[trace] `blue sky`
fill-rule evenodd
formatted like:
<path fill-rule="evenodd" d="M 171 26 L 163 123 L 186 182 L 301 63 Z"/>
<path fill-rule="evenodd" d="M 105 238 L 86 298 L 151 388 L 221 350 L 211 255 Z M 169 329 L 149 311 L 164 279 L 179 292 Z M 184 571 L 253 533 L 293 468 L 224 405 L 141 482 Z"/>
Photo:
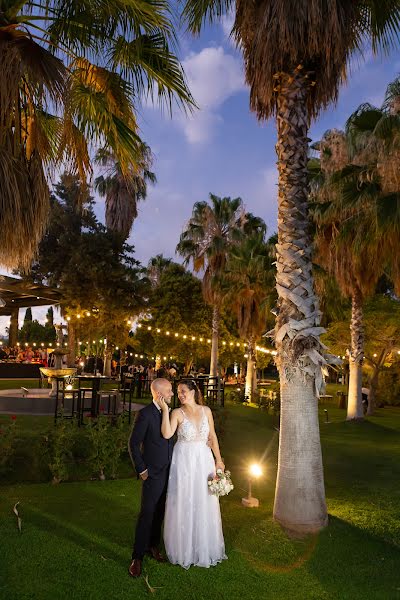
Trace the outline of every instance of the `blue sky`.
<path fill-rule="evenodd" d="M 139 120 L 143 139 L 150 145 L 155 156 L 154 170 L 159 183 L 149 190 L 147 200 L 139 205 L 139 215 L 135 223 L 129 240 L 136 248 L 136 257 L 146 265 L 151 256 L 160 253 L 174 258 L 175 247 L 184 226 L 189 219 L 194 202 L 207 199 L 210 192 L 220 196 L 242 197 L 247 209 L 266 221 L 269 233 L 274 233 L 276 225 L 276 185 L 277 179 L 275 149 L 276 132 L 273 120 L 260 124 L 249 110 L 248 91 L 245 87 L 241 57 L 229 39 L 230 19 L 226 18 L 222 24 L 207 28 L 199 38 L 195 39 L 183 33 L 180 42 L 180 54 L 192 92 L 201 109 L 189 118 L 176 110 L 172 119 L 166 114 L 162 115 L 157 107 L 146 105 L 141 108 Z M 338 104 L 327 111 L 312 125 L 310 137 L 317 141 L 328 128 L 341 128 L 352 111 L 360 104 L 367 101 L 378 105 L 382 102 L 386 85 L 400 73 L 400 53 L 396 52 L 383 59 L 366 54 L 366 60 L 354 62 L 348 83 L 341 91 Z M 103 219 L 104 203 L 99 199 L 96 209 L 98 216 Z M 44 319 L 45 309 L 33 309 L 34 318 Z M 0 334 L 9 320 L 0 317 Z"/>

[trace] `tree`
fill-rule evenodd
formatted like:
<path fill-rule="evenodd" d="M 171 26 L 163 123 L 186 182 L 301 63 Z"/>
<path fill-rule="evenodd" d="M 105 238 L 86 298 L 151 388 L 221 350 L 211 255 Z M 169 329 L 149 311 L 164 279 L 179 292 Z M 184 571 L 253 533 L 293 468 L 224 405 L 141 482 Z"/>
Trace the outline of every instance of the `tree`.
<path fill-rule="evenodd" d="M 242 200 L 238 198 L 232 199 L 228 197 L 220 198 L 210 193 L 210 205 L 206 202 L 196 202 L 193 208 L 192 215 L 186 228 L 181 235 L 176 251 L 183 256 L 187 265 L 192 260 L 195 272 L 203 271 L 203 294 L 206 301 L 213 307 L 212 326 L 212 338 L 210 368 L 210 377 L 216 377 L 218 373 L 218 345 L 222 296 L 217 282 L 225 268 L 228 254 L 232 246 L 240 240 L 246 227 L 246 234 L 250 231 L 265 230 L 265 225 L 263 221 L 244 211 Z"/>
<path fill-rule="evenodd" d="M 176 359 L 185 363 L 185 374 L 189 372 L 192 365 L 199 357 L 208 353 L 207 340 L 209 336 L 210 310 L 203 300 L 201 281 L 182 266 L 171 261 L 160 273 L 158 284 L 154 285 L 149 296 L 147 309 L 148 318 L 143 321 L 143 327 L 138 329 L 136 336 L 142 351 L 160 356 L 167 356 L 174 355 Z M 162 335 L 157 334 L 157 329 L 162 329 Z M 199 345 L 200 337 L 203 341 Z"/>
<path fill-rule="evenodd" d="M 367 414 L 372 415 L 378 403 L 386 401 L 384 397 L 376 398 L 379 385 L 379 376 L 381 372 L 391 366 L 398 358 L 400 331 L 400 302 L 396 299 L 386 295 L 378 294 L 365 302 L 364 315 L 365 349 L 364 353 L 365 357 L 364 369 L 368 378 L 369 393 Z M 348 350 L 350 343 L 350 338 L 347 320 L 331 323 L 328 327 L 324 341 L 329 344 L 335 352 L 343 354 Z"/>
<path fill-rule="evenodd" d="M 155 184 L 156 180 L 155 174 L 149 170 L 153 161 L 150 149 L 147 145 L 143 143 L 141 156 L 137 158 L 136 163 L 131 165 L 124 172 L 121 165 L 111 152 L 102 150 L 97 153 L 95 161 L 104 168 L 106 173 L 96 178 L 95 183 L 95 188 L 101 196 L 106 198 L 106 211 L 105 215 L 107 228 L 122 235 L 124 239 L 128 238 L 134 221 L 138 216 L 137 207 L 138 202 L 145 199 L 147 194 L 147 182 Z"/>
<path fill-rule="evenodd" d="M 159 285 L 161 275 L 165 269 L 169 267 L 173 261 L 169 258 L 165 258 L 162 254 L 158 254 L 150 259 L 148 263 L 147 270 L 148 276 L 150 280 L 153 288 Z"/>
<path fill-rule="evenodd" d="M 373 293 L 381 275 L 386 271 L 390 273 L 397 288 L 400 261 L 394 249 L 399 245 L 400 238 L 398 201 L 400 197 L 400 181 L 393 163 L 399 160 L 398 145 L 400 138 L 400 119 L 395 111 L 396 99 L 392 83 L 388 88 L 384 107 L 379 110 L 367 105 L 361 105 L 346 122 L 346 133 L 335 130 L 328 131 L 316 146 L 320 151 L 320 161 L 312 160 L 311 165 L 314 195 L 318 201 L 313 210 L 317 220 L 316 246 L 318 253 L 317 260 L 336 278 L 342 293 L 352 299 L 351 342 L 349 353 L 349 364 L 350 370 L 348 404 L 348 419 L 362 419 L 363 415 L 361 391 L 362 367 L 364 356 L 363 307 L 364 298 Z"/>
<path fill-rule="evenodd" d="M 24 324 L 29 323 L 27 322 L 32 322 L 32 310 L 29 306 L 26 310 L 24 320 Z"/>
<path fill-rule="evenodd" d="M 358 0 L 353 2 L 312 0 L 300 0 L 295 4 L 290 0 L 263 0 L 256 2 L 241 0 L 186 0 L 184 16 L 192 32 L 199 32 L 204 21 L 218 20 L 226 10 L 233 9 L 235 18 L 232 34 L 243 53 L 246 81 L 250 87 L 250 106 L 260 121 L 276 114 L 278 134 L 277 148 L 278 162 L 278 224 L 277 267 L 278 312 L 276 324 L 275 340 L 281 385 L 281 420 L 278 471 L 274 510 L 274 518 L 288 529 L 298 533 L 316 531 L 327 524 L 327 518 L 316 398 L 323 384 L 322 370 L 329 361 L 319 339 L 321 333 L 319 304 L 313 288 L 307 170 L 310 120 L 318 115 L 319 111 L 337 98 L 340 84 L 344 81 L 350 57 L 370 39 L 374 51 L 391 46 L 397 39 L 400 27 L 400 5 L 398 0 L 381 3 Z"/>
<path fill-rule="evenodd" d="M 271 292 L 274 286 L 274 273 L 272 264 L 274 259 L 274 251 L 265 243 L 263 233 L 245 238 L 230 250 L 225 270 L 222 277 L 221 286 L 225 303 L 236 312 L 239 333 L 242 339 L 247 341 L 247 366 L 245 395 L 251 403 L 253 396 L 256 365 L 256 344 L 260 337 L 266 331 L 267 315 L 273 304 L 268 301 L 271 297 Z"/>
<path fill-rule="evenodd" d="M 63 3 L 40 0 L 36 2 L 11 0 L 2 5 L 0 25 L 0 64 L 2 75 L 2 91 L 0 99 L 0 194 L 2 201 L 0 216 L 0 263 L 11 268 L 21 265 L 28 268 L 45 228 L 49 210 L 49 191 L 46 179 L 49 169 L 65 165 L 84 182 L 91 171 L 90 156 L 93 147 L 103 146 L 115 156 L 122 173 L 128 175 L 143 158 L 143 144 L 138 135 L 135 104 L 144 96 L 165 106 L 170 110 L 173 99 L 184 107 L 193 105 L 180 64 L 172 50 L 177 43 L 168 2 L 145 2 L 140 1 L 96 3 L 86 0 Z"/>
<path fill-rule="evenodd" d="M 53 327 L 44 326 L 40 324 L 37 320 L 25 320 L 22 328 L 18 332 L 18 339 L 21 343 L 38 344 L 38 345 L 43 344 L 47 345 L 56 341 L 56 336 L 55 331 Z"/>
<path fill-rule="evenodd" d="M 76 204 L 76 196 L 83 193 L 79 190 L 79 180 L 75 176 L 63 175 L 56 187 L 56 194 L 52 196 L 52 207 L 48 231 L 39 246 L 39 255 L 32 267 L 31 274 L 35 281 L 46 283 L 59 289 L 62 295 L 62 311 L 64 316 L 69 318 L 68 325 L 70 340 L 76 339 L 89 342 L 88 350 L 97 353 L 98 347 L 98 339 L 106 339 L 109 353 L 113 344 L 126 344 L 128 332 L 125 320 L 130 316 L 137 315 L 143 310 L 149 287 L 149 282 L 138 262 L 132 256 L 133 248 L 125 243 L 120 236 L 106 230 L 104 226 L 96 220 L 93 210 L 93 200 L 87 193 L 81 209 Z M 93 338 L 97 342 L 93 346 Z"/>
<path fill-rule="evenodd" d="M 351 339 L 349 350 L 349 384 L 347 420 L 363 419 L 363 411 L 361 390 L 362 386 L 362 367 L 364 355 L 363 306 L 364 298 L 373 293 L 381 272 L 382 266 L 381 256 L 377 249 L 376 240 L 371 245 L 370 224 L 368 219 L 362 219 L 359 206 L 343 201 L 343 197 L 349 190 L 348 183 L 345 189 L 337 183 L 338 173 L 344 173 L 350 160 L 345 132 L 334 130 L 327 131 L 318 146 L 320 153 L 320 173 L 319 180 L 316 185 L 315 173 L 318 167 L 313 163 L 314 183 L 312 187 L 315 204 L 313 208 L 313 214 L 317 225 L 315 238 L 316 262 L 327 270 L 330 275 L 334 277 L 342 293 L 351 299 L 352 306 L 350 323 Z"/>
<path fill-rule="evenodd" d="M 53 307 L 50 306 L 48 309 L 46 316 L 46 324 L 47 324 L 52 327 L 53 327 L 54 323 L 54 312 Z"/>

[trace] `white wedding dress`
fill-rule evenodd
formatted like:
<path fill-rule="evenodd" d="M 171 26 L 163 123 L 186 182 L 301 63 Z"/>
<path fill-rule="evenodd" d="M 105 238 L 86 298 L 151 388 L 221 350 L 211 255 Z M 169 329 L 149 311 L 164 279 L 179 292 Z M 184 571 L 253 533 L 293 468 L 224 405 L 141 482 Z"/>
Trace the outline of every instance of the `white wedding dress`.
<path fill-rule="evenodd" d="M 210 494 L 207 481 L 215 472 L 215 465 L 211 450 L 207 445 L 209 426 L 206 413 L 203 407 L 201 421 L 198 427 L 183 414 L 184 419 L 177 431 L 177 442 L 174 447 L 169 478 L 164 525 L 164 540 L 167 557 L 172 564 L 178 564 L 187 569 L 191 566 L 210 567 L 226 559 L 220 512 L 219 499 L 214 495 Z"/>

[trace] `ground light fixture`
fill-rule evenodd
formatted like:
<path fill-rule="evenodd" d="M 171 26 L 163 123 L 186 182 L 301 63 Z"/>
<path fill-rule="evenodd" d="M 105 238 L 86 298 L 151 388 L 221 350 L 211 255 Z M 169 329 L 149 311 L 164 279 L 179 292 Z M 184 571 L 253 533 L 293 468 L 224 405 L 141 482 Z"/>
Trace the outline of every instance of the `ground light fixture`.
<path fill-rule="evenodd" d="M 243 506 L 250 508 L 259 507 L 259 500 L 252 496 L 252 481 L 259 478 L 262 474 L 262 470 L 259 464 L 254 463 L 249 466 L 248 472 L 248 494 L 246 498 L 242 498 L 242 502 Z"/>

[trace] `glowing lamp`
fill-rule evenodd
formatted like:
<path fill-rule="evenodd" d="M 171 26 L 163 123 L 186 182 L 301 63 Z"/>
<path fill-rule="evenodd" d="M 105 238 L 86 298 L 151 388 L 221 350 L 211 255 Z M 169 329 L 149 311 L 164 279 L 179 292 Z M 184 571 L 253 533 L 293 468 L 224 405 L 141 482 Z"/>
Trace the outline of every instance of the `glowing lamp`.
<path fill-rule="evenodd" d="M 246 507 L 251 508 L 259 507 L 259 500 L 252 496 L 252 479 L 259 478 L 262 474 L 262 470 L 259 464 L 254 463 L 250 465 L 248 472 L 248 494 L 246 498 L 242 498 L 242 505 Z"/>
<path fill-rule="evenodd" d="M 253 478 L 254 477 L 259 477 L 262 475 L 262 471 L 261 467 L 257 464 L 252 464 L 249 469 L 249 471 Z"/>

